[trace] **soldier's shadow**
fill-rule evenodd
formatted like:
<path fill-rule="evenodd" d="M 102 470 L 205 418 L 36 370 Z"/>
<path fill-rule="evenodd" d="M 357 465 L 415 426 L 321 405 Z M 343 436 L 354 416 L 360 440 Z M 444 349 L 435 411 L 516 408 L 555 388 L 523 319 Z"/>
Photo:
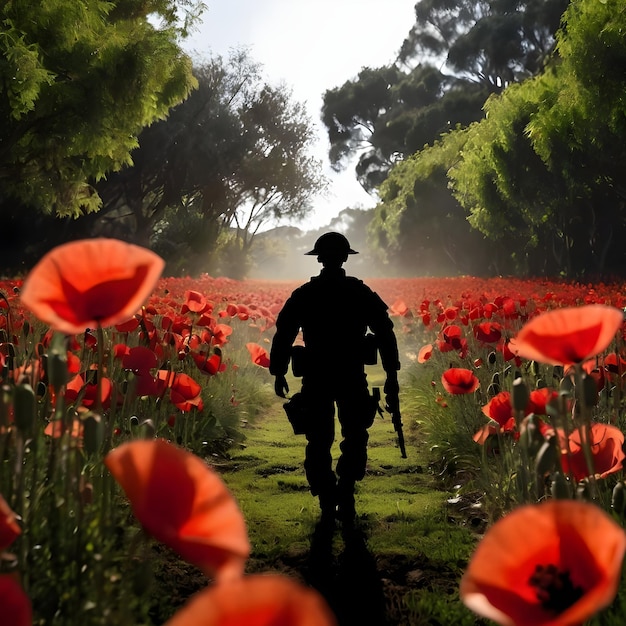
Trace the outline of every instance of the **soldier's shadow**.
<path fill-rule="evenodd" d="M 308 583 L 323 595 L 336 616 L 339 626 L 345 626 L 357 624 L 361 626 L 383 626 L 387 623 L 385 598 L 381 576 L 374 557 L 368 549 L 365 532 L 357 528 L 342 529 L 343 549 L 336 557 L 333 551 L 334 543 L 334 530 L 318 525 L 312 537 L 306 578 Z"/>

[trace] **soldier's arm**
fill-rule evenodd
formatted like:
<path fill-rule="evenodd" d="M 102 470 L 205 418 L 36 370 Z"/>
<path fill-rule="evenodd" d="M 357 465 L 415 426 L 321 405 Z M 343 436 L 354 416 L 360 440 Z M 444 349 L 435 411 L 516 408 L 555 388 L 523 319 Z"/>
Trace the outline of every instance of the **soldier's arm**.
<path fill-rule="evenodd" d="M 276 322 L 276 331 L 272 343 L 270 354 L 270 365 L 269 370 L 272 375 L 284 377 L 288 369 L 290 358 L 291 349 L 300 328 L 300 322 L 298 312 L 297 299 L 293 295 L 287 301 L 278 316 Z"/>

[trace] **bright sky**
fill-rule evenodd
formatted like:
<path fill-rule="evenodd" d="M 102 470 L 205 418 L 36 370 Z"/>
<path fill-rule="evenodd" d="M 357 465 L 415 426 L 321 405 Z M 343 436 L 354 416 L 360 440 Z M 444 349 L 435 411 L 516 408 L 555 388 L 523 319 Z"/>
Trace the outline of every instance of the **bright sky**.
<path fill-rule="evenodd" d="M 346 207 L 374 207 L 375 201 L 361 187 L 356 180 L 353 167 L 338 176 L 328 166 L 326 131 L 320 119 L 323 93 L 356 77 L 361 68 L 382 66 L 392 62 L 415 20 L 414 7 L 417 0 L 205 0 L 208 8 L 204 14 L 202 26 L 183 44 L 187 50 L 207 59 L 212 54 L 227 55 L 230 49 L 245 47 L 249 50 L 251 59 L 262 64 L 267 80 L 273 84 L 284 83 L 292 89 L 294 100 L 305 103 L 320 136 L 313 155 L 325 162 L 324 173 L 332 180 L 328 195 L 315 203 L 315 210 L 311 217 L 297 225 L 304 229 L 324 227 Z"/>

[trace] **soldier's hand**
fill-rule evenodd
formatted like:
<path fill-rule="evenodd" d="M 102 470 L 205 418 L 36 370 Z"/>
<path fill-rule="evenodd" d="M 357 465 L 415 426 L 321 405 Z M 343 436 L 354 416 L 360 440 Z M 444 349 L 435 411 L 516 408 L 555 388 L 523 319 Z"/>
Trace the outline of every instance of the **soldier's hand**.
<path fill-rule="evenodd" d="M 276 395 L 285 399 L 286 395 L 285 394 L 289 392 L 289 388 L 286 379 L 284 375 L 276 375 L 274 387 Z"/>
<path fill-rule="evenodd" d="M 396 372 L 390 373 L 387 376 L 384 386 L 384 390 L 387 409 L 391 412 L 398 410 L 399 406 L 399 386 Z"/>

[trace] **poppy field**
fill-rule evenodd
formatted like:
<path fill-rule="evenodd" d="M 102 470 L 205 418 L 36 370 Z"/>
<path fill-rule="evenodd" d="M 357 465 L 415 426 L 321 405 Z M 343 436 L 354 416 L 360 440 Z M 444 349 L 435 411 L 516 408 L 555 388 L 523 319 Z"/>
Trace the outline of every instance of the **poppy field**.
<path fill-rule="evenodd" d="M 336 624 L 335 618 L 317 591 L 280 575 L 246 575 L 251 548 L 237 496 L 225 487 L 214 462 L 244 439 L 245 423 L 259 416 L 271 388 L 268 354 L 277 314 L 297 283 L 161 276 L 163 262 L 150 251 L 113 240 L 98 239 L 68 244 L 52 251 L 24 278 L 0 283 L 0 599 L 4 624 L 74 624 L 78 614 L 85 624 L 151 624 L 151 600 L 146 578 L 153 542 L 166 546 L 206 575 L 207 586 L 167 620 L 167 624 Z M 474 613 L 502 624 L 580 624 L 596 615 L 620 615 L 626 493 L 623 478 L 625 416 L 623 394 L 626 295 L 619 284 L 588 285 L 502 278 L 451 278 L 379 279 L 366 281 L 389 305 L 402 353 L 401 404 L 405 424 L 430 451 L 431 465 L 457 499 L 485 518 L 486 528 L 458 586 L 461 599 Z M 328 320 L 328 347 L 335 341 L 332 318 Z"/>

